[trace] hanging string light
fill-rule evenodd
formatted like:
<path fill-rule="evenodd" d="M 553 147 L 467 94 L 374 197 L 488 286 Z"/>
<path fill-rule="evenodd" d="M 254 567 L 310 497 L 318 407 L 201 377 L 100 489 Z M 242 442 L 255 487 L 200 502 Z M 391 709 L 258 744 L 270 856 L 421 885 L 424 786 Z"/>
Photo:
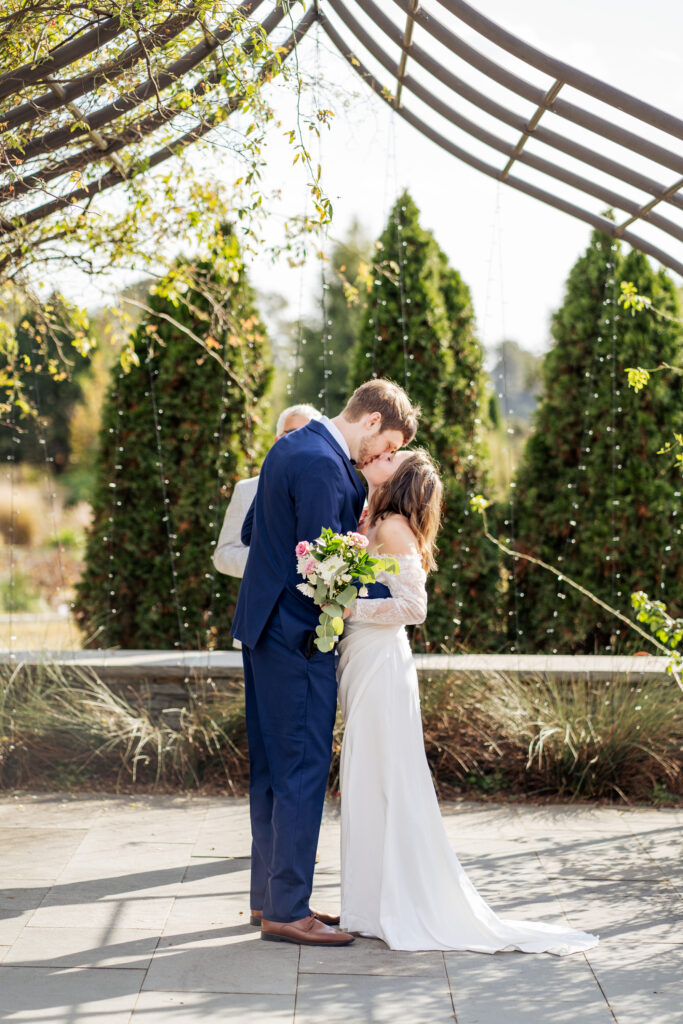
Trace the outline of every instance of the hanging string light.
<path fill-rule="evenodd" d="M 172 586 L 171 591 L 175 605 L 178 627 L 178 639 L 174 646 L 185 650 L 185 630 L 188 624 L 184 622 L 182 613 L 188 609 L 180 604 L 178 576 L 176 570 L 176 560 L 180 557 L 174 546 L 178 535 L 173 531 L 172 522 L 172 512 L 167 490 L 168 482 L 163 465 L 163 455 L 160 418 L 164 413 L 157 403 L 155 389 L 155 378 L 159 373 L 158 368 L 153 368 L 151 345 L 148 345 L 147 360 L 149 379 L 149 391 L 147 395 L 151 398 L 157 453 L 157 466 L 159 473 L 163 504 L 163 512 L 162 521 L 165 525 L 168 547 Z"/>
<path fill-rule="evenodd" d="M 370 360 L 371 378 L 377 378 L 377 353 L 382 341 L 379 331 L 379 311 L 380 301 L 386 304 L 384 300 L 380 300 L 382 279 L 382 271 L 380 267 L 381 253 L 376 248 L 373 261 L 373 297 L 371 301 L 373 314 L 368 320 L 372 328 L 372 351 L 365 353 L 365 357 Z M 387 216 L 391 159 L 391 150 L 388 146 L 386 152 L 384 183 L 384 198 L 383 202 L 384 218 L 382 222 L 386 223 Z M 394 111 L 390 108 L 387 112 L 387 125 L 386 134 L 390 131 L 394 123 Z M 394 171 L 394 182 L 396 176 Z"/>
<path fill-rule="evenodd" d="M 223 371 L 219 421 L 216 429 L 213 433 L 213 438 L 216 443 L 216 477 L 213 502 L 209 507 L 212 518 L 209 523 L 209 528 L 213 530 L 211 545 L 213 550 L 217 545 L 225 509 L 221 501 L 225 473 L 222 460 L 230 457 L 230 450 L 224 450 L 225 424 L 227 416 L 227 408 L 230 402 L 228 373 Z M 221 597 L 220 582 L 218 572 L 212 560 L 212 570 L 205 573 L 205 579 L 210 581 L 210 600 L 206 621 L 207 660 L 206 664 L 207 684 L 214 686 L 214 680 L 209 676 L 210 658 L 210 649 L 215 643 L 216 629 L 214 625 L 215 601 Z M 243 325 L 244 301 L 237 301 L 234 312 L 238 322 L 233 333 L 240 335 Z M 242 357 L 242 378 L 246 382 L 249 376 L 249 371 L 243 345 L 241 345 L 239 351 Z M 253 421 L 244 414 L 242 418 L 250 425 Z M 227 346 L 223 356 L 227 360 Z"/>
<path fill-rule="evenodd" d="M 592 363 L 584 372 L 586 391 L 582 406 L 582 427 L 578 459 L 573 481 L 567 484 L 570 500 L 571 510 L 565 531 L 565 539 L 562 553 L 557 559 L 560 568 L 569 560 L 569 548 L 577 545 L 576 533 L 580 516 L 580 504 L 579 497 L 581 477 L 587 470 L 585 457 L 591 455 L 593 443 L 596 438 L 596 420 L 590 404 L 600 396 L 595 389 L 602 378 L 601 364 L 604 364 L 603 343 L 606 334 L 609 342 L 608 352 L 611 363 L 611 427 L 607 427 L 612 437 L 611 462 L 612 471 L 611 492 L 611 556 L 606 556 L 610 563 L 613 602 L 622 597 L 622 592 L 616 589 L 616 582 L 621 579 L 614 556 L 617 542 L 615 521 L 616 505 L 616 472 L 622 468 L 620 457 L 621 446 L 616 439 L 616 402 L 622 393 L 616 384 L 616 347 L 617 337 L 616 268 L 617 246 L 616 241 L 608 240 L 609 249 L 606 275 L 604 283 L 600 327 L 594 345 Z M 558 578 L 555 589 L 555 606 L 553 610 L 553 625 L 546 628 L 546 634 L 554 640 L 556 631 L 555 624 L 562 614 L 561 602 L 566 600 L 567 594 L 562 580 Z M 552 654 L 558 654 L 558 648 L 552 646 Z M 617 625 L 615 632 L 619 636 L 621 632 Z M 611 650 L 611 644 L 606 644 L 606 650 Z M 597 248 L 603 244 L 597 241 Z"/>
<path fill-rule="evenodd" d="M 15 501 L 15 475 L 16 449 L 12 446 L 19 443 L 19 439 L 16 435 L 16 411 L 14 402 L 11 401 L 9 415 L 10 445 L 6 459 L 7 463 L 6 477 L 10 486 L 10 510 L 8 530 L 9 536 L 9 567 L 8 620 L 9 631 L 8 642 L 8 650 L 10 662 L 16 661 L 16 654 L 14 650 L 14 643 L 17 638 L 14 632 L 15 627 L 14 618 L 14 607 L 16 595 L 15 560 L 15 518 L 17 511 Z"/>
<path fill-rule="evenodd" d="M 327 381 L 332 372 L 328 365 L 329 359 L 334 353 L 331 348 L 332 338 L 331 328 L 333 322 L 329 319 L 328 310 L 327 294 L 329 287 L 326 276 L 326 264 L 329 239 L 327 224 L 319 226 L 319 243 L 318 256 L 320 260 L 321 304 L 322 323 L 321 328 L 321 345 L 322 385 L 318 395 L 324 414 L 328 416 L 328 392 Z M 316 72 L 313 93 L 314 106 L 316 111 L 320 109 L 321 81 L 321 66 L 320 45 L 321 25 L 317 21 L 315 36 L 316 60 Z M 318 166 L 322 168 L 323 164 L 322 131 L 318 130 Z"/>
<path fill-rule="evenodd" d="M 327 233 L 321 228 L 319 229 L 320 247 L 319 255 L 321 266 L 321 310 L 322 314 L 321 337 L 322 385 L 318 395 L 324 414 L 328 416 L 328 403 L 327 380 L 331 372 L 328 368 L 328 350 L 332 337 L 330 329 L 332 323 L 328 316 L 327 301 L 327 293 L 328 287 L 325 271 L 325 251 L 327 239 Z"/>
<path fill-rule="evenodd" d="M 612 436 L 611 457 L 611 546 L 610 557 L 611 597 L 610 605 L 617 608 L 617 601 L 621 599 L 622 591 L 617 589 L 617 547 L 621 537 L 617 535 L 616 517 L 617 509 L 620 503 L 616 493 L 616 479 L 617 469 L 622 469 L 619 460 L 620 446 L 617 441 L 617 413 L 622 411 L 616 407 L 621 393 L 617 386 L 616 373 L 617 364 L 616 359 L 618 322 L 620 317 L 616 289 L 616 247 L 613 241 L 610 245 L 610 258 L 607 285 L 610 297 L 610 314 L 609 318 L 611 347 L 609 354 L 610 362 L 611 408 L 611 423 L 609 429 Z M 618 620 L 614 620 L 612 627 L 612 634 L 617 642 L 621 634 L 621 630 Z M 612 650 L 613 644 L 606 645 L 606 650 Z"/>
<path fill-rule="evenodd" d="M 123 414 L 121 406 L 121 382 L 124 376 L 122 369 L 119 369 L 113 397 L 116 403 L 115 426 L 109 428 L 109 434 L 112 435 L 114 456 L 112 477 L 109 483 L 109 487 L 111 491 L 111 503 L 108 520 L 107 534 L 104 539 L 107 543 L 108 557 L 108 581 L 107 592 L 108 614 L 112 619 L 119 613 L 115 604 L 116 593 L 115 580 L 115 533 L 116 511 L 121 505 L 121 501 L 118 496 L 118 488 L 119 474 L 122 469 L 121 457 L 124 451 L 121 441 L 121 421 Z"/>
<path fill-rule="evenodd" d="M 59 578 L 59 582 L 56 587 L 56 593 L 58 601 L 58 607 L 65 607 L 68 611 L 68 628 L 71 642 L 75 649 L 81 646 L 75 640 L 74 626 L 72 616 L 73 602 L 66 602 L 66 577 L 63 560 L 64 551 L 63 542 L 59 535 L 57 525 L 57 509 L 56 504 L 57 494 L 55 490 L 54 475 L 55 458 L 50 455 L 45 434 L 45 421 L 42 414 L 42 405 L 40 391 L 38 385 L 38 375 L 37 368 L 40 353 L 34 345 L 32 349 L 34 368 L 32 379 L 39 447 L 43 454 L 44 462 L 44 473 L 45 495 L 49 508 L 53 540 L 55 547 Z"/>
<path fill-rule="evenodd" d="M 299 393 L 299 379 L 303 371 L 303 352 L 306 342 L 304 335 L 303 310 L 305 269 L 308 255 L 305 245 L 299 272 L 299 285 L 297 331 L 294 359 L 289 368 L 286 389 L 287 396 L 292 404 L 296 404 Z"/>
<path fill-rule="evenodd" d="M 507 337 L 505 310 L 506 303 L 503 268 L 504 264 L 501 197 L 501 185 L 497 182 L 489 270 L 489 278 L 487 286 L 486 308 L 488 308 L 489 290 L 493 291 L 494 267 L 494 253 L 497 248 L 498 263 L 497 270 L 499 294 L 498 299 L 500 314 L 500 330 L 503 343 L 501 347 L 502 359 L 502 389 L 496 393 L 502 405 L 506 441 L 502 448 L 507 461 L 507 474 L 509 482 L 507 510 L 507 517 L 504 521 L 507 531 L 506 543 L 513 548 L 516 543 L 516 482 L 514 476 L 517 467 L 514 458 L 514 450 L 508 439 L 514 435 L 514 428 L 510 426 L 512 411 L 512 404 L 509 389 L 509 370 L 505 344 Z M 523 631 L 520 626 L 519 616 L 520 602 L 524 595 L 520 592 L 517 575 L 513 566 L 508 569 L 507 579 L 513 593 L 513 608 L 508 610 L 508 616 L 514 619 L 514 640 L 509 646 L 510 653 L 520 654 Z"/>
<path fill-rule="evenodd" d="M 406 212 L 406 208 L 395 202 L 394 207 L 396 235 L 397 239 L 399 307 L 400 312 L 399 321 L 401 330 L 403 357 L 404 386 L 408 391 L 408 380 L 410 376 L 408 344 L 409 339 L 407 324 L 406 306 L 411 302 L 410 297 L 406 297 L 405 288 L 405 274 L 404 270 L 405 260 L 405 249 L 408 243 L 403 239 L 401 214 Z M 391 134 L 394 175 L 394 194 L 398 194 L 397 162 L 396 155 L 396 111 L 392 108 Z"/>
<path fill-rule="evenodd" d="M 207 507 L 211 517 L 208 525 L 213 531 L 211 546 L 214 550 L 218 542 L 224 510 L 221 506 L 221 496 L 223 477 L 222 455 L 223 451 L 224 428 L 226 416 L 228 375 L 223 371 L 219 421 L 216 429 L 213 433 L 213 438 L 216 443 L 216 476 L 212 503 Z M 215 643 L 215 633 L 213 619 L 215 608 L 215 599 L 221 595 L 218 586 L 217 570 L 211 560 L 212 569 L 205 573 L 205 579 L 209 581 L 209 607 L 206 614 L 205 635 L 207 650 L 207 674 L 209 665 L 208 658 L 208 651 Z M 237 310 L 243 309 L 240 304 Z M 224 352 L 224 357 L 228 354 Z"/>

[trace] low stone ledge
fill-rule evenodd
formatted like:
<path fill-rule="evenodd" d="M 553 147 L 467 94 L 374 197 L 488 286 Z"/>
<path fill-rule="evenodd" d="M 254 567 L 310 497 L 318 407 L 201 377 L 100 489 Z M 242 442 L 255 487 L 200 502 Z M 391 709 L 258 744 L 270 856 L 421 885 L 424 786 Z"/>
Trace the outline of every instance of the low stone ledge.
<path fill-rule="evenodd" d="M 240 651 L 165 651 L 133 650 L 31 651 L 0 652 L 0 667 L 33 666 L 48 663 L 64 668 L 79 668 L 93 671 L 102 679 L 113 685 L 142 681 L 152 684 L 177 683 L 205 680 L 239 679 L 243 677 L 242 660 Z M 483 677 L 536 675 L 560 680 L 587 677 L 596 681 L 607 681 L 617 676 L 632 676 L 640 681 L 666 678 L 667 657 L 653 656 L 476 654 L 458 655 L 417 654 L 415 658 L 417 669 L 421 677 L 464 674 Z"/>

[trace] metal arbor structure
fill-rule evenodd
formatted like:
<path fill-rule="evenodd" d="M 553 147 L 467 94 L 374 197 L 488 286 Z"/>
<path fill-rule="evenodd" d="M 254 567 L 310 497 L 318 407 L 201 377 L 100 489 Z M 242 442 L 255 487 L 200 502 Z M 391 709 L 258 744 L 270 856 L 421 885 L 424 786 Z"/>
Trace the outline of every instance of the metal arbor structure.
<path fill-rule="evenodd" d="M 144 169 L 157 166 L 214 128 L 212 121 L 202 122 L 155 147 L 158 131 L 187 113 L 187 108 L 164 100 L 169 89 L 187 80 L 190 98 L 202 96 L 222 83 L 221 47 L 240 38 L 245 52 L 254 47 L 252 27 L 279 42 L 285 60 L 315 22 L 363 80 L 404 119 L 435 144 L 482 173 L 632 245 L 683 276 L 683 120 L 545 54 L 495 24 L 462 0 L 410 0 L 317 0 L 303 14 L 296 3 L 255 0 L 225 4 L 224 17 L 212 24 L 189 1 L 156 6 L 168 16 L 138 27 L 102 13 L 41 60 L 0 74 L 0 133 L 12 133 L 45 122 L 28 143 L 5 145 L 0 154 L 4 182 L 0 186 L 0 239 L 8 243 L 18 230 L 119 184 L 142 169 L 139 161 L 127 161 L 127 147 L 145 145 Z M 135 86 L 109 98 L 123 72 L 140 71 Z M 174 39 L 176 49 L 187 34 L 188 48 L 163 65 L 163 49 Z M 240 107 L 239 90 L 224 103 L 224 116 Z M 72 174 L 85 171 L 90 179 L 74 188 Z M 615 221 L 600 212 L 606 205 L 615 211 Z M 266 62 L 257 74 L 266 79 L 270 69 Z M 108 168 L 94 177 L 92 168 Z M 235 14 L 250 21 L 236 23 Z"/>

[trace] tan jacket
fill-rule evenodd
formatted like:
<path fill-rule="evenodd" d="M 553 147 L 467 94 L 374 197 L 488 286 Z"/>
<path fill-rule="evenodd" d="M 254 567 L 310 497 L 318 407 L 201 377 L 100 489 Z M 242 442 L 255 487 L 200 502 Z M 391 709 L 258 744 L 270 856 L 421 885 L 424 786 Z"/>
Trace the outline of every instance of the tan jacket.
<path fill-rule="evenodd" d="M 258 477 L 253 477 L 238 482 L 235 486 L 232 496 L 226 511 L 218 542 L 213 555 L 213 564 L 218 572 L 242 578 L 250 548 L 241 542 L 241 530 L 246 515 L 255 496 L 258 484 Z"/>

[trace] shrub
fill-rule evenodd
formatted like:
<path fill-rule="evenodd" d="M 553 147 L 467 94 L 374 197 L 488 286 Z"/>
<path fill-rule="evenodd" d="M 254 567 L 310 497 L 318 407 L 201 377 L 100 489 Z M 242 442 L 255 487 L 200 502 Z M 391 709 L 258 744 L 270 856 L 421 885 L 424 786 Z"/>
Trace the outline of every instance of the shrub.
<path fill-rule="evenodd" d="M 84 538 L 82 533 L 69 527 L 63 527 L 56 532 L 48 541 L 48 546 L 52 548 L 66 548 L 78 551 L 83 544 Z"/>
<path fill-rule="evenodd" d="M 639 395 L 627 386 L 626 367 L 683 363 L 683 335 L 677 323 L 647 314 L 618 313 L 615 301 L 620 280 L 630 281 L 664 313 L 675 316 L 678 307 L 675 287 L 666 272 L 653 270 L 646 256 L 634 250 L 623 259 L 608 237 L 594 231 L 589 247 L 570 271 L 563 303 L 552 319 L 553 346 L 543 361 L 544 392 L 517 476 L 516 546 L 552 564 L 615 608 L 628 610 L 630 593 L 641 589 L 665 601 L 674 617 L 683 612 L 683 545 L 681 541 L 681 474 L 674 461 L 656 453 L 675 430 L 683 431 L 683 376 L 655 374 L 649 387 Z M 637 650 L 643 642 L 590 602 L 541 569 L 519 559 L 514 565 L 521 649 L 592 653 L 604 649 Z"/>
<path fill-rule="evenodd" d="M 79 586 L 75 614 L 84 633 L 93 637 L 93 646 L 162 649 L 176 647 L 188 649 L 225 644 L 239 584 L 235 578 L 217 575 L 210 559 L 235 481 L 248 473 L 263 449 L 262 421 L 268 410 L 264 397 L 271 374 L 265 331 L 257 313 L 236 240 L 231 233 L 218 231 L 210 257 L 182 269 L 193 280 L 193 288 L 181 289 L 174 274 L 158 285 L 147 301 L 150 310 L 133 335 L 133 364 L 127 374 L 115 366 L 103 414 L 92 521 L 87 540 L 85 570 Z"/>
<path fill-rule="evenodd" d="M 69 421 L 74 407 L 82 396 L 82 379 L 89 362 L 89 356 L 82 354 L 84 334 L 76 313 L 60 295 L 53 295 L 42 307 L 35 307 L 20 319 L 15 329 L 10 358 L 21 367 L 22 398 L 27 407 L 23 412 L 19 403 L 12 413 L 10 424 L 0 424 L 0 459 L 42 466 L 48 461 L 58 474 L 66 468 L 70 456 Z M 28 406 L 32 407 L 34 414 L 28 414 Z"/>

